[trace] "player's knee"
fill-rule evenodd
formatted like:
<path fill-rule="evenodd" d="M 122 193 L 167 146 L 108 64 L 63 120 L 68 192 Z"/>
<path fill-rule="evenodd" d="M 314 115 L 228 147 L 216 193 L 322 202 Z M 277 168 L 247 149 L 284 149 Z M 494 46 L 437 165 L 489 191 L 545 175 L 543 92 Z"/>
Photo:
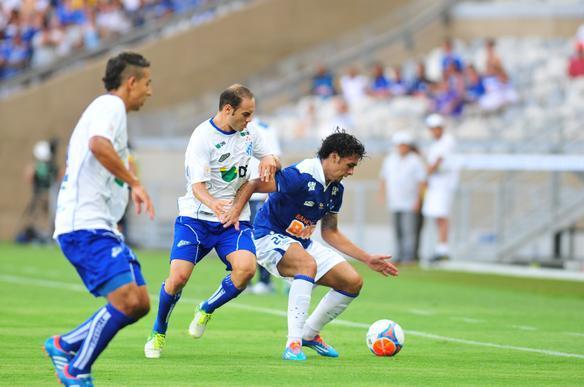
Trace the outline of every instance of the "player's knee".
<path fill-rule="evenodd" d="M 362 277 L 358 274 L 354 273 L 344 280 L 340 289 L 341 290 L 348 293 L 353 294 L 359 294 L 363 286 L 363 281 Z"/>
<path fill-rule="evenodd" d="M 137 294 L 129 294 L 124 298 L 123 303 L 120 308 L 123 313 L 135 319 L 139 319 L 144 316 L 149 312 L 150 308 L 150 302 L 148 298 L 142 298 Z"/>
<path fill-rule="evenodd" d="M 172 273 L 165 283 L 165 290 L 170 294 L 174 295 L 181 291 L 186 285 L 189 279 L 190 275 L 186 273 L 178 271 L 178 272 Z"/>
<path fill-rule="evenodd" d="M 246 286 L 249 281 L 253 278 L 256 272 L 256 262 L 243 262 L 233 267 L 232 276 L 232 280 L 235 276 L 239 281 L 241 286 Z"/>
<path fill-rule="evenodd" d="M 305 275 L 314 278 L 316 275 L 317 270 L 317 266 L 315 261 L 311 256 L 307 255 L 298 261 L 297 270 L 299 275 L 300 274 Z"/>

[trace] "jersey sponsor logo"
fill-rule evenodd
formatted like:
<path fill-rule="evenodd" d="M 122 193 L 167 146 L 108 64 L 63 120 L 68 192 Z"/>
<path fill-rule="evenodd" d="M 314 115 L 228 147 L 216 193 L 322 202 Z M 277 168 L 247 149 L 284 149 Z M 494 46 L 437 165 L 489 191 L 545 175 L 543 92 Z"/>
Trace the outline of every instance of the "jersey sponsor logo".
<path fill-rule="evenodd" d="M 111 253 L 112 258 L 116 258 L 122 251 L 123 250 L 121 246 L 117 246 L 112 248 Z"/>
<path fill-rule="evenodd" d="M 177 247 L 179 247 L 179 248 L 184 246 L 191 245 L 192 243 L 192 242 L 185 240 L 181 240 L 181 242 L 180 240 L 178 244 L 177 242 Z"/>
<path fill-rule="evenodd" d="M 226 159 L 230 157 L 230 153 L 226 153 L 222 155 L 221 155 L 218 161 L 218 162 L 222 162 L 226 160 Z"/>
<path fill-rule="evenodd" d="M 225 141 L 222 141 L 222 142 L 215 144 L 215 148 L 218 149 L 219 149 L 225 145 L 226 144 Z"/>
<path fill-rule="evenodd" d="M 315 202 L 311 201 L 306 201 L 305 200 L 304 205 L 308 207 L 313 207 L 315 204 Z"/>
<path fill-rule="evenodd" d="M 308 191 L 314 191 L 316 188 L 316 182 L 308 182 Z"/>
<path fill-rule="evenodd" d="M 317 225 L 311 223 L 308 219 L 299 214 L 295 216 L 298 219 L 293 219 L 287 228 L 286 232 L 291 235 L 301 239 L 309 239 L 313 233 Z"/>
<path fill-rule="evenodd" d="M 114 181 L 118 186 L 122 187 L 124 186 L 124 182 L 120 179 L 116 177 L 114 180 Z"/>
<path fill-rule="evenodd" d="M 231 182 L 237 178 L 238 177 L 242 178 L 246 176 L 247 175 L 247 171 L 248 165 L 244 165 L 246 166 L 240 166 L 238 167 L 234 166 L 228 169 L 225 167 L 220 168 L 221 176 L 223 180 L 227 182 Z"/>

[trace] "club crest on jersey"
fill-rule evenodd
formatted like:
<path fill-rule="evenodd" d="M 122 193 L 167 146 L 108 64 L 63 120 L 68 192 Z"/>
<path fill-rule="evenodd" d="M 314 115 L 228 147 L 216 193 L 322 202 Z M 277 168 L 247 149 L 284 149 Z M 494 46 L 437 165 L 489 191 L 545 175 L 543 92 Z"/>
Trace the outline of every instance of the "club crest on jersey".
<path fill-rule="evenodd" d="M 314 191 L 316 188 L 316 182 L 308 182 L 308 191 Z"/>
<path fill-rule="evenodd" d="M 311 201 L 305 201 L 304 204 L 304 206 L 311 207 L 313 207 L 315 204 L 315 202 Z"/>
<path fill-rule="evenodd" d="M 336 195 L 339 189 L 337 188 L 339 187 L 332 187 L 332 191 L 331 195 L 334 196 Z"/>
<path fill-rule="evenodd" d="M 248 142 L 246 148 L 246 153 L 248 156 L 252 156 L 253 154 L 253 144 L 250 142 Z"/>
<path fill-rule="evenodd" d="M 230 153 L 226 153 L 222 155 L 221 155 L 218 161 L 218 162 L 222 162 L 226 160 L 226 159 L 230 157 Z"/>

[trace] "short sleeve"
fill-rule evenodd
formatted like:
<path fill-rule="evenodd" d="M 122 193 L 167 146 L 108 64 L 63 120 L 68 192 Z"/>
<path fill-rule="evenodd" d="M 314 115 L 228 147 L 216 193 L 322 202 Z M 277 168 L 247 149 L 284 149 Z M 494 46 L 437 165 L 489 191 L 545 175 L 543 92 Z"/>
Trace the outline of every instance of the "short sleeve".
<path fill-rule="evenodd" d="M 185 157 L 185 165 L 187 174 L 190 178 L 190 182 L 194 183 L 210 181 L 211 177 L 210 163 L 211 153 L 211 149 L 207 145 L 207 141 L 197 132 L 201 131 L 200 129 L 192 135 L 188 145 Z"/>
<path fill-rule="evenodd" d="M 291 166 L 279 171 L 275 173 L 275 180 L 277 188 L 277 192 L 287 194 L 291 194 L 299 192 L 303 189 L 305 179 L 298 169 L 293 166 Z"/>
<path fill-rule="evenodd" d="M 257 128 L 253 128 L 255 129 L 249 133 L 252 133 L 253 139 L 253 156 L 258 159 L 262 159 L 264 157 L 274 153 L 274 151 L 269 148 L 269 144 L 264 138 L 264 137 Z"/>
<path fill-rule="evenodd" d="M 98 104 L 92 114 L 88 129 L 88 138 L 91 138 L 95 136 L 104 137 L 113 143 L 118 130 L 122 126 L 126 112 L 123 103 L 113 98 L 103 98 L 97 102 Z"/>

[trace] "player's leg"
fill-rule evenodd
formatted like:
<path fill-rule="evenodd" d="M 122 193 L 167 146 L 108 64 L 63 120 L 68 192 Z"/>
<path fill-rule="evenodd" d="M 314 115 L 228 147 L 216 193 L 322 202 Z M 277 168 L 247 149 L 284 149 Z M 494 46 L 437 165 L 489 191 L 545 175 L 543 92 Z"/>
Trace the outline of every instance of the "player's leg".
<path fill-rule="evenodd" d="M 174 229 L 174 240 L 170 255 L 170 268 L 169 275 L 161 286 L 159 294 L 159 303 L 156 318 L 150 335 L 144 347 L 144 353 L 147 358 L 159 358 L 166 343 L 166 334 L 171 314 L 182 295 L 182 290 L 189 280 L 195 265 L 208 253 L 209 249 L 200 244 L 206 234 L 205 224 L 187 217 L 178 217 L 175 222 Z"/>
<path fill-rule="evenodd" d="M 215 233 L 217 240 L 215 248 L 219 256 L 227 266 L 231 273 L 224 278 L 215 292 L 197 307 L 194 318 L 189 327 L 189 334 L 194 338 L 200 338 L 203 334 L 210 319 L 214 311 L 226 303 L 235 298 L 243 291 L 255 274 L 256 268 L 255 246 L 251 234 L 251 227 L 249 222 L 240 222 L 240 232 L 233 227 L 227 229 L 223 229 L 221 224 L 218 224 Z"/>
<path fill-rule="evenodd" d="M 283 354 L 283 360 L 305 360 L 306 357 L 301 348 L 302 330 L 308 314 L 316 270 L 316 264 L 314 258 L 296 241 L 286 236 L 278 234 L 272 234 L 255 240 L 258 253 L 258 262 L 275 275 L 292 279 L 290 289 L 288 303 L 288 337 L 285 350 Z"/>
<path fill-rule="evenodd" d="M 449 225 L 449 221 L 447 217 L 439 217 L 436 219 L 438 231 L 438 243 L 436 247 L 436 254 L 438 259 L 447 259 L 449 252 L 448 239 Z"/>
<path fill-rule="evenodd" d="M 303 336 L 303 345 L 313 349 L 323 356 L 338 357 L 338 352 L 323 340 L 320 333 L 324 326 L 339 316 L 359 294 L 363 283 L 362 279 L 355 269 L 336 252 L 317 243 L 313 242 L 309 250 L 316 258 L 318 267 L 317 274 L 317 284 L 332 288 L 321 300 L 313 312 L 308 318 L 304 327 Z"/>
<path fill-rule="evenodd" d="M 415 212 L 411 211 L 412 212 L 402 212 L 402 256 L 400 256 L 401 262 L 407 263 L 411 263 L 415 262 L 415 252 L 416 236 L 417 220 L 417 216 Z"/>
<path fill-rule="evenodd" d="M 396 252 L 395 263 L 400 262 L 403 257 L 403 235 L 402 222 L 403 216 L 402 218 L 403 212 L 394 211 L 392 213 L 393 217 L 393 221 L 394 237 L 396 248 Z"/>
<path fill-rule="evenodd" d="M 82 385 L 92 385 L 90 373 L 91 366 L 99 354 L 120 329 L 136 320 L 148 312 L 150 304 L 140 266 L 132 251 L 115 234 L 107 230 L 82 230 L 59 236 L 60 246 L 67 259 L 74 265 L 92 295 L 108 297 L 109 303 L 101 308 L 82 324 L 57 340 L 52 340 L 53 348 L 46 347 L 59 377 L 63 383 L 78 383 Z M 56 362 L 54 356 L 49 350 L 57 347 L 67 351 L 68 364 Z M 119 302 L 114 296 L 119 293 L 125 293 L 120 297 L 125 303 Z M 115 298 L 109 299 L 110 295 Z"/>

